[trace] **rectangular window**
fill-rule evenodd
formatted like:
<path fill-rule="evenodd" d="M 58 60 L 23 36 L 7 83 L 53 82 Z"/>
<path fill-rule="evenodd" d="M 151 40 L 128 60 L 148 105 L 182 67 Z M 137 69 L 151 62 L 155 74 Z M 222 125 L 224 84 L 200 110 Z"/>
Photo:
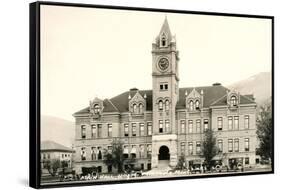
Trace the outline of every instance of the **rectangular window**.
<path fill-rule="evenodd" d="M 145 134 L 144 127 L 144 123 L 140 123 L 139 125 L 140 129 L 140 136 L 144 136 Z"/>
<path fill-rule="evenodd" d="M 202 120 L 198 119 L 196 121 L 196 131 L 197 133 L 201 133 L 201 121 Z"/>
<path fill-rule="evenodd" d="M 204 119 L 204 131 L 205 131 L 210 128 L 209 127 L 208 119 Z"/>
<path fill-rule="evenodd" d="M 132 123 L 132 136 L 136 136 L 136 123 Z"/>
<path fill-rule="evenodd" d="M 144 165 L 145 164 L 141 163 L 141 168 L 142 172 L 144 169 Z"/>
<path fill-rule="evenodd" d="M 96 148 L 95 147 L 91 147 L 91 158 L 92 160 L 96 160 Z"/>
<path fill-rule="evenodd" d="M 249 165 L 249 157 L 245 157 L 245 165 Z"/>
<path fill-rule="evenodd" d="M 196 154 L 200 154 L 201 152 L 201 143 L 200 142 L 196 142 Z"/>
<path fill-rule="evenodd" d="M 181 133 L 184 134 L 185 132 L 186 125 L 185 124 L 185 120 L 181 120 L 180 123 L 181 129 Z"/>
<path fill-rule="evenodd" d="M 245 151 L 249 151 L 249 138 L 245 138 Z"/>
<path fill-rule="evenodd" d="M 194 143 L 190 142 L 188 144 L 188 151 L 189 155 L 193 155 L 193 144 Z"/>
<path fill-rule="evenodd" d="M 188 133 L 193 133 L 193 122 L 194 121 L 190 120 L 188 122 Z"/>
<path fill-rule="evenodd" d="M 125 159 L 129 157 L 129 146 L 128 145 L 124 145 L 123 154 L 123 156 Z"/>
<path fill-rule="evenodd" d="M 222 117 L 218 117 L 217 119 L 218 131 L 221 131 L 223 127 L 223 121 Z"/>
<path fill-rule="evenodd" d="M 102 160 L 102 147 L 98 147 L 98 155 L 97 156 L 98 160 Z"/>
<path fill-rule="evenodd" d="M 144 145 L 140 145 L 140 149 L 139 154 L 140 152 L 140 158 L 144 158 L 145 154 Z"/>
<path fill-rule="evenodd" d="M 229 130 L 233 130 L 233 118 L 234 117 L 230 116 L 228 118 L 228 128 Z"/>
<path fill-rule="evenodd" d="M 85 147 L 82 147 L 81 150 L 81 160 L 84 160 L 82 161 L 86 160 L 86 151 Z"/>
<path fill-rule="evenodd" d="M 163 133 L 163 120 L 159 120 L 159 133 Z"/>
<path fill-rule="evenodd" d="M 81 127 L 81 138 L 84 139 L 86 138 L 86 127 L 87 126 L 83 125 Z"/>
<path fill-rule="evenodd" d="M 170 132 L 170 124 L 169 120 L 165 120 L 165 132 L 168 133 Z"/>
<path fill-rule="evenodd" d="M 245 129 L 249 129 L 249 115 L 245 115 L 244 120 L 244 127 Z"/>
<path fill-rule="evenodd" d="M 236 116 L 234 118 L 234 130 L 238 130 L 239 128 L 239 118 L 240 117 Z"/>
<path fill-rule="evenodd" d="M 134 158 L 132 159 L 136 158 L 136 152 L 137 154 L 136 145 L 132 145 L 131 152 L 130 151 L 131 158 Z"/>
<path fill-rule="evenodd" d="M 92 125 L 91 127 L 92 131 L 92 138 L 96 138 L 97 136 L 97 132 L 96 125 Z"/>
<path fill-rule="evenodd" d="M 97 124 L 97 128 L 98 132 L 97 130 L 98 138 L 100 138 L 102 137 L 102 124 Z"/>
<path fill-rule="evenodd" d="M 112 124 L 108 124 L 108 137 L 112 137 Z"/>
<path fill-rule="evenodd" d="M 168 84 L 167 83 L 164 83 L 160 84 L 160 88 L 161 92 L 163 90 L 168 90 Z"/>
<path fill-rule="evenodd" d="M 147 146 L 147 157 L 150 158 L 151 158 L 152 152 L 152 146 L 153 145 L 149 144 Z"/>
<path fill-rule="evenodd" d="M 185 155 L 185 143 L 183 141 L 181 144 L 181 154 L 184 155 Z"/>
<path fill-rule="evenodd" d="M 152 134 L 152 122 L 148 122 L 147 125 L 147 133 L 150 137 Z"/>
<path fill-rule="evenodd" d="M 239 152 L 239 139 L 234 139 L 234 150 L 235 152 Z"/>
<path fill-rule="evenodd" d="M 124 124 L 124 134 L 125 138 L 127 136 L 129 136 L 129 126 L 126 122 L 126 124 Z"/>
<path fill-rule="evenodd" d="M 228 152 L 233 152 L 233 141 L 234 140 L 230 139 L 228 141 Z"/>
<path fill-rule="evenodd" d="M 148 163 L 147 166 L 147 170 L 151 170 L 151 163 Z"/>
<path fill-rule="evenodd" d="M 220 139 L 218 141 L 218 150 L 219 152 L 223 152 L 223 141 L 224 140 Z"/>

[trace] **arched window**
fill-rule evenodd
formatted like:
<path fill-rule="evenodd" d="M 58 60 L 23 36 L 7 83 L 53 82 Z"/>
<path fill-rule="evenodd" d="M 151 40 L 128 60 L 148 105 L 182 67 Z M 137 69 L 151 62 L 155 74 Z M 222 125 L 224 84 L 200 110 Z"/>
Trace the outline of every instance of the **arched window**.
<path fill-rule="evenodd" d="M 196 100 L 195 103 L 196 110 L 199 110 L 199 100 Z"/>
<path fill-rule="evenodd" d="M 232 106 L 236 106 L 237 104 L 237 97 L 233 95 L 232 97 L 231 95 L 230 102 L 231 107 Z"/>
<path fill-rule="evenodd" d="M 99 104 L 95 104 L 94 107 L 94 112 L 95 114 L 99 114 L 100 112 L 100 108 Z"/>
<path fill-rule="evenodd" d="M 135 104 L 133 104 L 133 113 L 136 113 L 137 111 L 137 105 Z"/>
<path fill-rule="evenodd" d="M 160 109 L 158 110 L 163 110 L 163 101 L 161 100 L 160 99 L 159 103 L 158 107 L 159 106 L 158 108 Z"/>
<path fill-rule="evenodd" d="M 161 41 L 161 46 L 166 46 L 166 40 L 165 36 L 162 36 Z"/>
<path fill-rule="evenodd" d="M 165 34 L 164 32 L 161 36 L 160 43 L 162 44 L 160 46 L 164 47 L 167 46 L 167 39 Z"/>
<path fill-rule="evenodd" d="M 141 102 L 139 105 L 139 113 L 143 113 L 143 104 Z"/>
<path fill-rule="evenodd" d="M 168 111 L 169 109 L 169 100 L 166 100 L 165 103 L 165 110 Z"/>
<path fill-rule="evenodd" d="M 194 110 L 194 105 L 192 99 L 189 103 L 189 110 L 192 111 Z"/>

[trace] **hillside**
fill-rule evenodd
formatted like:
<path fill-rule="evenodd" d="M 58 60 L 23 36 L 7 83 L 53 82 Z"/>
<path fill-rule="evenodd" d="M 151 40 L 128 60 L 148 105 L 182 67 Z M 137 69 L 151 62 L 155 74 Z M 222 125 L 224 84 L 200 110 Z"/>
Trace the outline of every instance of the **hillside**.
<path fill-rule="evenodd" d="M 228 86 L 228 88 L 232 89 L 236 89 L 238 91 L 242 94 L 254 94 L 255 99 L 258 104 L 262 104 L 267 101 L 271 98 L 271 84 L 272 86 L 271 79 L 271 73 L 269 72 L 262 72 L 248 78 L 234 83 Z"/>
<path fill-rule="evenodd" d="M 41 118 L 41 141 L 49 140 L 54 141 L 65 146 L 70 147 L 71 147 L 72 143 L 74 139 L 75 133 L 75 126 L 74 122 L 55 117 L 43 115 Z"/>

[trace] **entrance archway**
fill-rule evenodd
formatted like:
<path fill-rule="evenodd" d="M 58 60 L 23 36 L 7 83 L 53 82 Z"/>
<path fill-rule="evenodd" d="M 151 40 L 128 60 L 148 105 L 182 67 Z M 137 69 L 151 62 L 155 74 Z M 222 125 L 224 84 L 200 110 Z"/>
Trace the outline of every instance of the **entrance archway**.
<path fill-rule="evenodd" d="M 163 146 L 160 147 L 159 152 L 158 160 L 170 160 L 169 148 L 168 147 L 163 145 Z"/>

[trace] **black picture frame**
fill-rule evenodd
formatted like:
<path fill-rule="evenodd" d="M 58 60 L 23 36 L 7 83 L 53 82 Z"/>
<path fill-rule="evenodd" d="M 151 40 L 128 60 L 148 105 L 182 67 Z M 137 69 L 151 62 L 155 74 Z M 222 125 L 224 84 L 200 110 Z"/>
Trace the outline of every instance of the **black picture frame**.
<path fill-rule="evenodd" d="M 30 65 L 29 64 L 30 72 L 29 84 L 30 88 L 29 95 L 30 106 L 29 119 L 30 123 L 29 134 L 30 134 L 29 141 L 29 150 L 30 148 L 29 157 L 29 185 L 34 188 L 43 188 L 64 187 L 77 186 L 100 185 L 108 184 L 129 183 L 135 183 L 153 181 L 179 180 L 182 179 L 205 178 L 216 177 L 223 177 L 248 175 L 269 174 L 274 173 L 274 159 L 272 161 L 272 171 L 248 173 L 237 173 L 216 175 L 198 176 L 191 176 L 151 179 L 137 179 L 114 181 L 101 182 L 97 181 L 78 183 L 77 182 L 45 185 L 40 184 L 40 123 L 41 119 L 40 104 L 41 99 L 40 66 L 40 6 L 45 5 L 56 6 L 90 8 L 97 8 L 113 10 L 122 10 L 145 11 L 175 13 L 202 15 L 207 15 L 248 18 L 259 18 L 271 20 L 272 42 L 271 40 L 272 56 L 271 74 L 272 88 L 272 122 L 273 126 L 272 131 L 273 136 L 272 141 L 272 146 L 274 150 L 274 16 L 255 15 L 228 13 L 210 12 L 206 12 L 183 10 L 160 9 L 154 8 L 130 7 L 85 4 L 75 3 L 51 2 L 45 2 L 37 1 L 39 2 L 30 3 L 29 8 L 30 21 L 29 25 L 30 47 L 29 51 Z M 273 158 L 274 158 L 274 152 L 273 150 Z"/>

